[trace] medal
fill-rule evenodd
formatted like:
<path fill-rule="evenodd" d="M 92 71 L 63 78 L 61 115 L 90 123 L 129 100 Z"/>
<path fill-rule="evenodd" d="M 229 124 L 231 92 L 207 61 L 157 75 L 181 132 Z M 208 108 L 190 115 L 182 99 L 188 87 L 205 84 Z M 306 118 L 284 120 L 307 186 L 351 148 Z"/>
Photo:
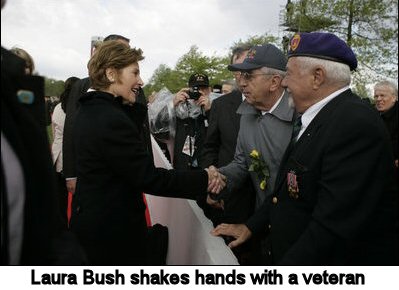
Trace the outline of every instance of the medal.
<path fill-rule="evenodd" d="M 296 172 L 292 170 L 287 173 L 287 182 L 288 192 L 290 197 L 296 199 L 299 197 L 299 189 L 297 181 L 297 177 L 295 173 Z"/>

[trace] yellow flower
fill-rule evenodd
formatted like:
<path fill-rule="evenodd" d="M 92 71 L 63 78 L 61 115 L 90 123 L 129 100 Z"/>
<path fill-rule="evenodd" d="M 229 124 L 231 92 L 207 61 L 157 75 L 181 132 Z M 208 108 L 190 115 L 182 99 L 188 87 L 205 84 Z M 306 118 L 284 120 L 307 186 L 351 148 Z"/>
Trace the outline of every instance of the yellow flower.
<path fill-rule="evenodd" d="M 263 179 L 260 184 L 260 189 L 263 190 L 266 188 L 266 179 Z"/>
<path fill-rule="evenodd" d="M 257 150 L 253 149 L 250 154 L 251 157 L 257 159 L 259 158 L 259 152 Z"/>
<path fill-rule="evenodd" d="M 248 171 L 256 173 L 257 177 L 262 181 L 258 184 L 261 190 L 265 190 L 267 185 L 267 181 L 270 176 L 269 169 L 266 163 L 261 157 L 261 155 L 257 150 L 253 149 L 250 153 L 249 155 L 251 159 L 251 163 L 249 166 Z"/>

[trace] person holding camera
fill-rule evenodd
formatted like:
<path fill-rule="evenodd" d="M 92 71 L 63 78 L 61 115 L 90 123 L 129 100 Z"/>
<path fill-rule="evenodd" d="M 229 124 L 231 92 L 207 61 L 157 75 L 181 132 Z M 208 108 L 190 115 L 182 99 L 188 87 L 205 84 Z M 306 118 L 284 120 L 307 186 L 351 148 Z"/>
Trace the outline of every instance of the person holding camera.
<path fill-rule="evenodd" d="M 207 115 L 211 107 L 211 103 L 210 99 L 211 89 L 209 86 L 209 80 L 207 75 L 200 73 L 196 73 L 190 76 L 188 83 L 188 88 L 182 88 L 175 96 L 173 100 L 176 116 L 176 131 L 174 149 L 173 167 L 176 169 L 200 169 L 199 158 L 203 143 L 206 136 L 206 130 L 208 126 L 208 120 Z"/>

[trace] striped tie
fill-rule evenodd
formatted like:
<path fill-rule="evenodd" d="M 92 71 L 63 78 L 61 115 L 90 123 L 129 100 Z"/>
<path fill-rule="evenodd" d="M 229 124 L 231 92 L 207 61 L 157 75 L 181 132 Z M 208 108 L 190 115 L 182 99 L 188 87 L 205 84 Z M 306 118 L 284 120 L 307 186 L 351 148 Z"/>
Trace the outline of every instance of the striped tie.
<path fill-rule="evenodd" d="M 293 143 L 294 144 L 297 140 L 298 135 L 301 129 L 302 125 L 301 119 L 302 115 L 298 115 L 294 122 L 293 130 L 292 132 L 291 143 Z"/>

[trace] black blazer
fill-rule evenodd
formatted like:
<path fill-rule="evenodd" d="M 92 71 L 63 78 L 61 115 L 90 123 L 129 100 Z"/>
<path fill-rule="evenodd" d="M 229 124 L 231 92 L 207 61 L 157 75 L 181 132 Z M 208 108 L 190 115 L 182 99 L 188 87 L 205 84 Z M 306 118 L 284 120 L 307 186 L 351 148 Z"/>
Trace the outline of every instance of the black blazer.
<path fill-rule="evenodd" d="M 394 200 L 396 193 L 393 176 L 392 153 L 384 126 L 377 113 L 348 89 L 328 103 L 316 116 L 294 146 L 289 146 L 283 159 L 277 179 L 274 196 L 265 204 L 259 220 L 263 218 L 265 223 L 248 223 L 253 230 L 263 227 L 269 221 L 270 235 L 269 249 L 273 263 L 295 265 L 389 265 L 397 262 L 396 255 L 397 240 L 394 234 Z M 295 174 L 299 190 L 298 195 L 290 194 L 288 190 L 288 173 Z M 270 216 L 266 214 L 270 210 Z"/>
<path fill-rule="evenodd" d="M 77 81 L 72 87 L 68 97 L 68 100 L 66 108 L 66 114 L 64 126 L 63 139 L 63 173 L 66 178 L 76 177 L 76 155 L 74 151 L 73 138 L 73 133 L 75 122 L 76 114 L 80 105 L 78 101 L 81 95 L 87 92 L 90 87 L 90 81 L 88 77 Z"/>
<path fill-rule="evenodd" d="M 61 220 L 57 214 L 58 203 L 56 199 L 55 186 L 50 149 L 45 126 L 44 99 L 44 78 L 37 76 L 29 76 L 23 75 L 24 61 L 2 48 L 1 85 L 1 130 L 17 156 L 23 170 L 25 191 L 24 221 L 21 265 L 45 265 L 51 263 L 50 254 L 52 239 L 55 235 Z M 6 236 L 8 213 L 6 197 L 5 193 L 9 194 L 4 183 L 4 170 L 8 170 L 6 164 L 2 164 L 2 194 L 1 207 L 2 217 L 1 231 L 2 238 L 1 263 L 7 265 L 8 245 L 2 241 Z M 33 92 L 34 98 L 32 103 L 25 103 L 16 96 L 19 89 Z M 16 69 L 19 65 L 20 69 Z"/>
<path fill-rule="evenodd" d="M 74 150 L 74 130 L 76 114 L 80 106 L 79 99 L 83 94 L 85 94 L 90 87 L 90 79 L 87 77 L 78 81 L 74 84 L 68 97 L 63 137 L 63 173 L 66 178 L 76 177 L 76 153 Z M 152 151 L 147 112 L 147 102 L 143 90 L 140 90 L 140 93 L 133 107 L 138 107 L 138 111 L 145 113 L 145 119 L 139 118 L 142 122 L 139 124 L 140 134 L 145 142 L 147 150 L 152 156 Z M 125 111 L 128 112 L 132 108 L 128 107 Z M 131 118 L 136 121 L 135 115 Z"/>
<path fill-rule="evenodd" d="M 242 92 L 235 90 L 218 98 L 213 101 L 210 113 L 209 125 L 201 156 L 202 158 L 201 165 L 205 168 L 213 165 L 218 168 L 229 164 L 234 158 L 238 134 L 240 126 L 240 115 L 235 113 L 242 102 Z M 198 203 L 203 208 L 206 215 L 216 224 L 224 222 L 229 223 L 240 223 L 245 221 L 253 213 L 255 197 L 255 193 L 250 177 L 240 189 L 230 194 L 229 199 L 225 199 L 225 207 L 223 211 L 214 209 L 207 205 L 204 200 L 199 200 Z"/>
<path fill-rule="evenodd" d="M 213 101 L 210 112 L 209 125 L 206 138 L 204 143 L 201 158 L 202 156 L 202 165 L 205 167 L 212 165 L 219 167 L 225 166 L 233 160 L 235 151 L 239 128 L 240 128 L 240 115 L 235 113 L 242 102 L 242 92 L 235 90 L 228 94 L 221 96 Z"/>
<path fill-rule="evenodd" d="M 188 118 L 184 119 L 176 118 L 176 129 L 174 143 L 173 166 L 176 169 L 182 170 L 189 169 L 198 169 L 202 167 L 200 163 L 200 159 L 203 143 L 205 139 L 207 130 L 206 123 L 207 116 L 200 115 L 196 118 Z M 193 147 L 194 152 L 192 157 L 183 153 L 182 150 L 188 135 L 195 136 L 195 143 Z M 194 164 L 194 160 L 197 160 L 197 164 Z"/>
<path fill-rule="evenodd" d="M 147 153 L 139 134 L 137 126 L 124 112 L 120 99 L 103 92 L 89 92 L 80 98 L 81 106 L 76 118 L 75 135 L 75 144 L 77 155 L 77 174 L 78 180 L 76 194 L 73 203 L 73 212 L 71 222 L 71 228 L 77 235 L 79 240 L 87 252 L 90 264 L 97 265 L 134 265 L 146 263 L 145 250 L 147 228 L 144 213 L 145 207 L 142 196 L 142 192 L 164 196 L 188 198 L 193 198 L 197 195 L 206 193 L 208 177 L 206 171 L 181 172 L 154 167 L 151 156 Z"/>

